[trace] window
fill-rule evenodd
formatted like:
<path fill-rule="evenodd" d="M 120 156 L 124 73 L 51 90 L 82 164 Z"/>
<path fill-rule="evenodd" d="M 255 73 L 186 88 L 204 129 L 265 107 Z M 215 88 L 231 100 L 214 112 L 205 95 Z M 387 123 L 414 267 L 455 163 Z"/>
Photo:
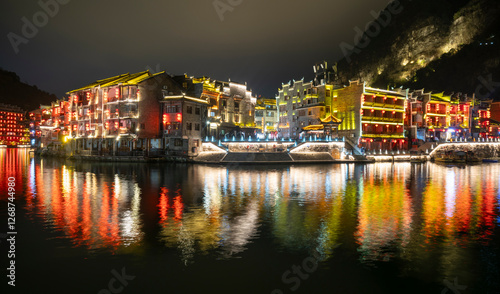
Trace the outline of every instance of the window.
<path fill-rule="evenodd" d="M 187 123 L 186 126 L 186 130 L 192 130 L 192 123 Z"/>
<path fill-rule="evenodd" d="M 234 105 L 235 110 L 239 110 L 239 103 L 237 102 L 235 102 Z"/>
<path fill-rule="evenodd" d="M 195 109 L 195 113 L 196 115 L 200 115 L 200 111 L 201 112 L 199 107 L 196 107 Z"/>
<path fill-rule="evenodd" d="M 176 140 L 175 138 L 174 145 L 174 146 L 179 147 L 183 146 L 183 139 L 177 138 Z"/>
<path fill-rule="evenodd" d="M 186 111 L 188 114 L 192 114 L 193 108 L 192 110 L 192 106 L 187 106 Z"/>
<path fill-rule="evenodd" d="M 145 123 L 141 123 L 140 125 L 140 129 L 145 129 Z"/>
<path fill-rule="evenodd" d="M 196 123 L 195 126 L 195 130 L 198 131 L 200 130 L 200 124 Z"/>
<path fill-rule="evenodd" d="M 234 121 L 238 123 L 239 121 L 239 115 L 235 115 L 234 117 Z"/>

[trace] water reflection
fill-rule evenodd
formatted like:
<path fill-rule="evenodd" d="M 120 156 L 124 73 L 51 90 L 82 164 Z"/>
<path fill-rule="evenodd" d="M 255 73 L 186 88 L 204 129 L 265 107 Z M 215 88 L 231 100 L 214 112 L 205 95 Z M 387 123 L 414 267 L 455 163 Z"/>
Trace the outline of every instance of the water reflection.
<path fill-rule="evenodd" d="M 413 212 L 409 192 L 406 187 L 406 173 L 397 171 L 388 170 L 393 167 L 386 164 L 382 173 L 369 173 L 363 183 L 363 192 L 360 197 L 358 212 L 358 227 L 356 233 L 357 240 L 362 261 L 369 261 L 382 260 L 387 261 L 394 255 L 394 251 L 390 248 L 404 248 L 409 243 L 410 239 Z"/>
<path fill-rule="evenodd" d="M 47 232 L 57 232 L 59 237 L 69 241 L 76 247 L 115 252 L 141 252 L 146 244 L 178 249 L 181 260 L 187 264 L 195 262 L 198 255 L 211 254 L 224 259 L 238 257 L 256 240 L 269 237 L 278 250 L 285 252 L 317 250 L 326 258 L 333 257 L 337 243 L 355 250 L 361 263 L 386 262 L 397 258 L 409 261 L 429 259 L 427 251 L 445 247 L 449 249 L 439 253 L 444 260 L 456 257 L 461 251 L 455 247 L 466 248 L 478 242 L 488 244 L 493 237 L 498 221 L 500 165 L 468 166 L 464 168 L 439 166 L 432 164 L 416 165 L 404 164 L 292 166 L 281 168 L 165 165 L 82 164 L 32 158 L 26 153 L 14 153 L 9 150 L 1 150 L 2 167 L 0 171 L 4 178 L 15 172 L 19 187 L 23 187 L 23 206 L 33 221 L 42 220 Z"/>

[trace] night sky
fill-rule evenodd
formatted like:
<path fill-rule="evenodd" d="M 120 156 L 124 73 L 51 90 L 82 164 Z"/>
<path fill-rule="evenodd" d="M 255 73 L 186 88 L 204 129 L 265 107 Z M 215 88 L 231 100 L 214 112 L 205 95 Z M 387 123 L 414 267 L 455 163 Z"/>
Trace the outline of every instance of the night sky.
<path fill-rule="evenodd" d="M 354 27 L 364 28 L 373 18 L 371 11 L 378 12 L 388 4 L 389 0 L 311 0 L 307 1 L 285 0 L 190 0 L 164 1 L 151 0 L 139 1 L 111 0 L 97 1 L 59 0 L 58 11 L 45 19 L 39 1 L 15 0 L 6 0 L 1 3 L 0 16 L 2 40 L 0 49 L 1 67 L 17 73 L 23 81 L 62 97 L 64 93 L 96 80 L 128 72 L 132 73 L 148 69 L 154 72 L 165 70 L 174 75 L 186 73 L 191 76 L 207 76 L 221 80 L 231 80 L 248 84 L 255 94 L 273 98 L 282 82 L 305 77 L 307 81 L 312 78 L 312 65 L 325 59 L 333 61 L 342 58 L 339 44 L 344 41 L 353 44 L 355 35 Z M 37 34 L 23 34 L 23 17 L 32 22 L 34 17 L 39 26 Z M 25 39 L 17 47 L 17 55 L 9 39 L 8 35 Z M 230 5 L 231 11 L 222 11 L 222 5 Z M 219 14 L 214 6 L 214 1 L 221 6 Z M 41 0 L 50 3 L 56 0 Z"/>

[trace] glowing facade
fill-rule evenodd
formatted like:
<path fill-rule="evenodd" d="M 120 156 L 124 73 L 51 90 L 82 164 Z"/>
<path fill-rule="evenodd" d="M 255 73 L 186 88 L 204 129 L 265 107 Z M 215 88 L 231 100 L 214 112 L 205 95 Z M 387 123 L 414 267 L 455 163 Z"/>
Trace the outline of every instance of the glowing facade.
<path fill-rule="evenodd" d="M 180 96 L 167 96 L 161 101 L 162 125 L 163 136 L 165 143 L 172 155 L 175 153 L 179 155 L 196 156 L 200 152 L 202 140 L 202 136 L 209 125 L 207 122 L 207 107 L 209 103 L 205 100 L 182 95 Z"/>
<path fill-rule="evenodd" d="M 331 106 L 332 112 L 337 118 L 344 120 L 338 129 L 338 134 L 361 146 L 367 150 L 397 150 L 406 149 L 407 143 L 404 127 L 406 112 L 408 92 L 400 89 L 392 91 L 367 87 L 365 83 L 361 83 L 357 81 L 352 81 L 348 87 L 334 90 Z"/>
<path fill-rule="evenodd" d="M 180 95 L 182 91 L 166 72 L 153 74 L 148 71 L 131 74 L 125 74 L 97 81 L 81 88 L 69 92 L 68 125 L 68 132 L 69 138 L 77 140 L 76 149 L 91 152 L 97 151 L 99 154 L 129 152 L 135 149 L 156 148 L 161 148 L 160 117 L 160 100 L 169 95 Z M 102 141 L 93 139 L 105 139 Z"/>
<path fill-rule="evenodd" d="M 204 77 L 198 78 L 183 76 L 173 77 L 183 88 L 187 90 L 187 95 L 204 100 L 209 101 L 208 111 L 209 129 L 208 127 L 207 135 L 219 138 L 229 134 L 234 134 L 235 129 L 248 135 L 253 134 L 255 129 L 255 107 L 257 99 L 253 96 L 252 91 L 248 89 L 246 84 L 242 84 L 231 81 L 227 82 L 219 81 Z"/>

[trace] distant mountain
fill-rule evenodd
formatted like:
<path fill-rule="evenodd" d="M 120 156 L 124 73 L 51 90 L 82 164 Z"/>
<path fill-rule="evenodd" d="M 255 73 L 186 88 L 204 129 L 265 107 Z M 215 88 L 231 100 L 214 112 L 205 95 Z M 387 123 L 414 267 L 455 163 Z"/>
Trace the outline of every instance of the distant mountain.
<path fill-rule="evenodd" d="M 345 84 L 350 80 L 360 79 L 372 86 L 382 88 L 403 86 L 413 89 L 424 88 L 428 91 L 474 93 L 483 97 L 500 98 L 500 0 L 400 0 L 395 13 L 389 13 L 390 4 L 377 20 L 380 29 L 377 33 L 376 27 L 372 26 L 370 31 L 365 31 L 365 38 L 349 51 L 348 57 L 338 61 L 338 74 L 341 82 Z"/>
<path fill-rule="evenodd" d="M 19 77 L 16 73 L 7 71 L 0 68 L 0 103 L 16 105 L 27 111 L 33 110 L 39 108 L 40 104 L 49 104 L 57 99 L 56 95 L 40 90 L 37 86 L 31 85 L 21 82 Z"/>

